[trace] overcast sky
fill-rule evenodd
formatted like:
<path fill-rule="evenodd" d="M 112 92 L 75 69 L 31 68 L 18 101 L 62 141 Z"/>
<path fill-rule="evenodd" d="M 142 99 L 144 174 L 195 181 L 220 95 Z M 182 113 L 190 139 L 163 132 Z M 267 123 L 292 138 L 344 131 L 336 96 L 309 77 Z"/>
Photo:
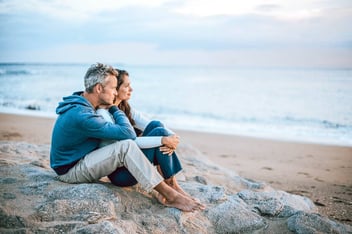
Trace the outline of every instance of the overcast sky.
<path fill-rule="evenodd" d="M 168 65 L 187 65 L 266 67 L 295 67 L 352 68 L 352 0 L 177 0 L 25 0 L 0 0 L 0 62 L 78 62 L 90 63 L 98 61 L 109 63 Z"/>

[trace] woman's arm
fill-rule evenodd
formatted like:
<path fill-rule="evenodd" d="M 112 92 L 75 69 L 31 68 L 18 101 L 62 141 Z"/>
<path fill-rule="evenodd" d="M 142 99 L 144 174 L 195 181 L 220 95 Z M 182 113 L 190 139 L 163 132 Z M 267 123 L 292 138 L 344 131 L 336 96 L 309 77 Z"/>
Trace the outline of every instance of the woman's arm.
<path fill-rule="evenodd" d="M 147 126 L 151 121 L 146 115 L 141 112 L 138 111 L 132 108 L 131 110 L 132 118 L 135 121 L 136 127 L 143 131 L 144 131 Z M 165 126 L 164 128 L 168 131 L 170 135 L 174 135 L 175 133 L 170 129 Z"/>
<path fill-rule="evenodd" d="M 137 111 L 133 109 L 131 109 L 131 116 L 132 118 L 135 122 L 135 127 L 136 127 L 141 130 L 144 131 L 147 126 L 151 121 L 148 117 L 140 112 Z"/>
<path fill-rule="evenodd" d="M 138 137 L 134 140 L 141 149 L 152 148 L 162 146 L 162 137 L 160 136 L 148 136 L 144 137 Z"/>
<path fill-rule="evenodd" d="M 112 115 L 111 115 L 107 109 L 99 109 L 95 112 L 98 114 L 102 116 L 106 121 L 111 123 L 115 123 L 115 122 Z"/>

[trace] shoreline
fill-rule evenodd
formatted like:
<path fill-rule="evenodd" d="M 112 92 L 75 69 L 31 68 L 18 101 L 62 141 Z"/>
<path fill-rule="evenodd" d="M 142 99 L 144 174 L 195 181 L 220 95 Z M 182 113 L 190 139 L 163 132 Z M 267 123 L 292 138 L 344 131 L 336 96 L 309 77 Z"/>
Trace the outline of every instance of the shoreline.
<path fill-rule="evenodd" d="M 330 218 L 346 223 L 351 224 L 352 210 L 352 147 L 320 144 L 272 140 L 251 137 L 181 130 L 174 129 L 181 138 L 181 144 L 191 145 L 203 153 L 205 157 L 219 165 L 235 172 L 243 177 L 258 181 L 269 183 L 273 188 L 308 197 L 317 205 L 320 213 Z M 0 141 L 24 141 L 35 144 L 50 144 L 51 138 L 51 132 L 55 119 L 50 117 L 21 115 L 0 113 Z"/>
<path fill-rule="evenodd" d="M 243 137 L 251 139 L 260 139 L 272 141 L 286 142 L 290 142 L 302 144 L 310 144 L 331 146 L 346 147 L 352 147 L 352 140 L 348 140 L 344 139 L 345 140 L 335 141 L 337 140 L 332 141 L 331 138 L 327 139 L 315 138 L 310 138 L 306 136 L 304 138 L 298 139 L 294 137 L 284 136 L 270 136 L 265 134 L 261 135 L 257 135 L 248 133 L 244 133 L 238 132 L 234 133 L 225 131 L 209 130 L 210 131 L 200 129 L 192 128 L 173 127 L 173 129 L 184 132 L 194 132 L 206 134 L 218 134 L 227 136 L 239 137 Z M 34 110 L 24 109 L 10 108 L 0 109 L 0 115 L 7 115 L 24 116 L 38 118 L 51 119 L 55 120 L 57 116 L 55 113 L 49 112 L 45 112 Z"/>

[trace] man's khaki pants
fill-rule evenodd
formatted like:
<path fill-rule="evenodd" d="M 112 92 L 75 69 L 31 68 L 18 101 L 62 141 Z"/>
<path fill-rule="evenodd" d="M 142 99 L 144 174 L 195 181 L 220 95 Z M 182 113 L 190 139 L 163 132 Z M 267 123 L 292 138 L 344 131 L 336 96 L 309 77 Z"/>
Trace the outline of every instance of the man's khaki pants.
<path fill-rule="evenodd" d="M 153 190 L 153 188 L 163 181 L 162 177 L 148 160 L 133 140 L 125 140 L 121 141 L 118 141 L 114 143 L 98 149 L 88 154 L 83 158 L 72 168 L 65 174 L 58 176 L 58 179 L 67 183 L 84 183 L 97 181 L 102 177 L 109 175 L 119 167 L 125 166 L 141 185 L 143 189 L 149 192 Z"/>

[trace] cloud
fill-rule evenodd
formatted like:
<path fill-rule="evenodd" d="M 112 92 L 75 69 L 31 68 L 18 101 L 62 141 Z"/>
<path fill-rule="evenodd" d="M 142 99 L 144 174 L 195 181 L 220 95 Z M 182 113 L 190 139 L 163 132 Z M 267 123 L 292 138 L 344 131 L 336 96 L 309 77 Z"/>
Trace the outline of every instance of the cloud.
<path fill-rule="evenodd" d="M 115 1 L 52 1 L 30 0 L 24 1 L 0 1 L 0 28 L 1 32 L 0 43 L 0 61 L 26 61 L 41 62 L 45 61 L 56 62 L 78 62 L 102 60 L 118 62 L 125 61 L 132 64 L 150 63 L 175 64 L 185 63 L 196 64 L 221 64 L 269 66 L 275 64 L 282 65 L 316 66 L 330 63 L 334 67 L 340 61 L 342 67 L 346 65 L 345 61 L 351 59 L 352 31 L 349 26 L 352 19 L 352 7 L 342 8 L 348 4 L 327 5 L 327 1 L 285 1 L 284 3 L 274 0 L 264 6 L 261 1 L 207 1 L 201 6 L 193 11 L 189 10 L 193 4 L 199 4 L 197 0 L 177 1 Z M 308 11 L 307 16 L 298 16 L 303 11 Z M 122 53 L 124 58 L 115 56 Z M 202 16 L 198 12 L 205 12 Z"/>
<path fill-rule="evenodd" d="M 296 0 L 288 0 L 284 1 L 278 0 L 272 0 L 267 4 L 263 4 L 263 1 L 259 0 L 249 0 L 245 1 L 239 0 L 219 0 L 215 1 L 211 0 L 188 0 L 183 2 L 183 4 L 176 8 L 175 11 L 182 14 L 195 15 L 195 16 L 204 17 L 220 15 L 246 15 L 253 14 L 266 15 L 274 17 L 289 19 L 298 19 L 314 17 L 319 12 L 316 7 L 315 4 L 316 1 Z"/>
<path fill-rule="evenodd" d="M 170 0 L 121 0 L 117 1 L 113 0 L 53 0 L 49 1 L 43 0 L 29 0 L 25 1 L 19 0 L 5 0 L 0 2 L 0 14 L 7 14 L 13 12 L 18 12 L 29 13 L 33 12 L 58 18 L 62 20 L 88 20 L 95 16 L 110 12 L 114 12 L 124 8 L 130 8 L 137 7 L 157 9 L 186 15 L 203 17 L 225 15 L 229 15 L 234 16 L 239 15 L 258 14 L 269 15 L 275 17 L 293 18 L 296 19 L 313 17 L 317 15 L 321 9 L 339 7 L 344 8 L 351 7 L 350 1 L 334 1 L 334 2 L 315 0 L 288 0 L 284 1 L 278 0 L 272 0 L 264 5 L 262 0 L 219 0 L 215 1 L 211 0 L 182 0 L 178 1 Z"/>
<path fill-rule="evenodd" d="M 93 17 L 105 12 L 112 12 L 118 10 L 122 8 L 133 6 L 150 7 L 156 7 L 161 5 L 166 1 L 162 0 L 150 0 L 146 1 L 136 0 L 121 0 L 117 1 L 113 0 L 55 0 L 48 1 L 44 0 L 29 0 L 25 1 L 17 0 L 13 0 L 9 1 L 0 1 L 0 14 L 8 14 L 15 11 L 16 12 L 31 13 L 35 12 L 41 14 L 53 17 L 58 18 L 62 20 L 88 20 Z"/>

